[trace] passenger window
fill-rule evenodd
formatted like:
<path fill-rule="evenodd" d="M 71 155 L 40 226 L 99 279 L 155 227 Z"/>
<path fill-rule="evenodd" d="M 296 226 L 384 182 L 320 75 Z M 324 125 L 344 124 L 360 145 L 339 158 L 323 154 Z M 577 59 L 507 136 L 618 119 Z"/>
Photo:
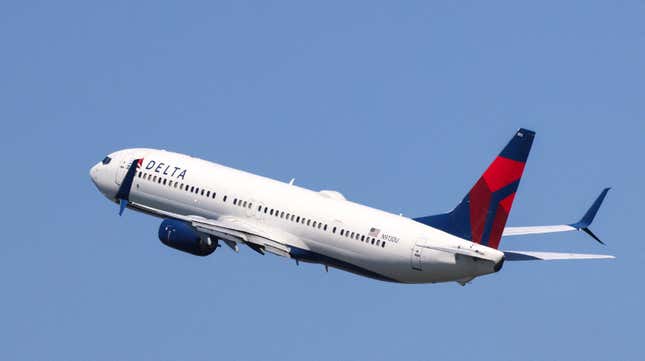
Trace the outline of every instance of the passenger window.
<path fill-rule="evenodd" d="M 333 227 L 332 232 L 333 233 L 335 234 L 337 229 L 337 227 Z"/>
<path fill-rule="evenodd" d="M 290 218 L 290 214 L 288 213 L 287 212 L 285 219 L 289 220 Z"/>
<path fill-rule="evenodd" d="M 157 176 L 154 176 L 153 178 L 153 182 L 156 182 L 157 178 Z"/>
<path fill-rule="evenodd" d="M 270 209 L 270 214 L 272 217 L 273 213 L 273 209 Z"/>
<path fill-rule="evenodd" d="M 376 239 L 372 238 L 371 243 L 373 246 L 375 244 L 375 240 Z"/>
<path fill-rule="evenodd" d="M 326 225 L 325 223 L 324 228 L 324 229 L 322 230 L 327 231 L 327 223 Z"/>
<path fill-rule="evenodd" d="M 365 236 L 363 235 L 362 234 L 361 239 L 362 242 L 365 241 Z"/>
<path fill-rule="evenodd" d="M 261 212 L 262 210 L 262 206 L 260 206 L 262 205 L 258 206 L 258 212 Z"/>
<path fill-rule="evenodd" d="M 226 202 L 227 198 L 226 194 L 223 198 L 223 202 Z"/>
<path fill-rule="evenodd" d="M 385 246 L 385 241 L 381 242 L 381 247 L 384 248 Z"/>
<path fill-rule="evenodd" d="M 249 202 L 248 207 L 250 209 L 252 209 L 252 203 Z"/>
<path fill-rule="evenodd" d="M 268 207 L 265 206 L 264 209 L 264 213 L 266 214 L 268 210 Z"/>
<path fill-rule="evenodd" d="M 247 201 L 244 201 L 243 203 L 243 207 L 246 208 L 247 206 Z"/>
<path fill-rule="evenodd" d="M 215 199 L 216 197 L 216 192 L 213 192 L 212 194 L 212 198 Z"/>
<path fill-rule="evenodd" d="M 344 231 L 345 230 L 341 229 L 340 234 L 342 236 L 344 236 Z"/>
<path fill-rule="evenodd" d="M 316 228 L 317 222 L 315 221 L 313 221 L 312 227 Z"/>
<path fill-rule="evenodd" d="M 296 221 L 296 223 L 300 223 L 300 216 L 297 216 Z"/>
<path fill-rule="evenodd" d="M 292 223 L 295 219 L 295 215 L 292 214 L 291 217 L 291 218 Z"/>
<path fill-rule="evenodd" d="M 207 191 L 206 196 L 206 197 L 210 197 L 210 191 Z"/>
<path fill-rule="evenodd" d="M 237 205 L 237 198 L 234 198 L 233 204 L 236 205 Z"/>
<path fill-rule="evenodd" d="M 352 232 L 351 233 L 351 234 L 350 238 L 354 238 L 354 234 L 356 233 Z"/>
<path fill-rule="evenodd" d="M 200 193 L 203 197 L 204 195 L 204 191 L 205 193 L 204 189 L 201 189 L 201 193 Z"/>
<path fill-rule="evenodd" d="M 308 227 L 309 226 L 311 225 L 311 221 L 309 218 L 306 223 Z"/>
<path fill-rule="evenodd" d="M 141 178 L 142 174 L 142 173 L 140 170 L 138 173 L 138 177 Z"/>

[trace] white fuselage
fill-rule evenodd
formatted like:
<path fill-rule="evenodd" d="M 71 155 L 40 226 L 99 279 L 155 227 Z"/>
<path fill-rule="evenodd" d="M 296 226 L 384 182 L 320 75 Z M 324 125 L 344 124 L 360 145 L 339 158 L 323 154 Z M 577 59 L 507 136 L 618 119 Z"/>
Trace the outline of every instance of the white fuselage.
<path fill-rule="evenodd" d="M 135 159 L 143 159 L 132 184 L 129 199 L 133 203 L 168 212 L 216 220 L 221 219 L 237 220 L 277 236 L 286 246 L 308 251 L 321 256 L 321 263 L 379 279 L 409 283 L 420 283 L 454 281 L 467 281 L 477 276 L 495 272 L 504 260 L 502 252 L 457 237 L 407 218 L 348 201 L 339 193 L 331 191 L 314 191 L 177 153 L 151 149 L 127 149 L 110 154 L 112 161 L 106 165 L 99 163 L 91 169 L 91 177 L 101 192 L 113 201 L 130 163 Z M 455 249 L 481 252 L 495 261 L 482 260 L 450 252 Z"/>

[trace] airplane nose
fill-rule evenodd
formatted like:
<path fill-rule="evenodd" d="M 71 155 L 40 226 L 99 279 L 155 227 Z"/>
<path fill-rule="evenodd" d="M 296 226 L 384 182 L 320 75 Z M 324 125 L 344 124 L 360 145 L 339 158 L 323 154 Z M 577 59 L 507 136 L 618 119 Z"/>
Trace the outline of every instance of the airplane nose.
<path fill-rule="evenodd" d="M 97 183 L 97 173 L 99 165 L 98 163 L 91 168 L 89 173 L 90 177 L 95 184 Z"/>

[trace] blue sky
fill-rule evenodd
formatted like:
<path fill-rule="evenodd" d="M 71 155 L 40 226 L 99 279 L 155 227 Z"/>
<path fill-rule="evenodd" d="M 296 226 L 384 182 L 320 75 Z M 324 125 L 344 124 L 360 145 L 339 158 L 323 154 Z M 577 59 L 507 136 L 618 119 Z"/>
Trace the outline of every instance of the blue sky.
<path fill-rule="evenodd" d="M 645 259 L 642 225 L 645 176 L 641 162 L 645 147 L 645 5 L 642 1 L 442 2 L 305 2 L 7 1 L 0 3 L 0 117 L 2 124 L 3 247 L 0 253 L 0 360 L 301 360 L 481 359 L 578 360 L 640 359 L 645 294 L 641 275 Z M 175 150 L 286 181 L 295 176 L 297 184 L 314 189 L 337 189 L 354 201 L 411 217 L 437 213 L 453 208 L 519 126 L 538 132 L 509 222 L 510 226 L 576 222 L 604 186 L 613 187 L 592 228 L 609 245 L 605 248 L 579 233 L 503 239 L 502 248 L 615 254 L 616 261 L 507 263 L 501 273 L 475 280 L 472 284 L 406 285 L 383 283 L 315 265 L 302 265 L 243 249 L 238 255 L 225 248 L 206 258 L 198 258 L 164 247 L 156 237 L 159 220 L 130 212 L 118 218 L 117 209 L 95 190 L 88 176 L 89 167 L 113 150 L 137 145 Z"/>

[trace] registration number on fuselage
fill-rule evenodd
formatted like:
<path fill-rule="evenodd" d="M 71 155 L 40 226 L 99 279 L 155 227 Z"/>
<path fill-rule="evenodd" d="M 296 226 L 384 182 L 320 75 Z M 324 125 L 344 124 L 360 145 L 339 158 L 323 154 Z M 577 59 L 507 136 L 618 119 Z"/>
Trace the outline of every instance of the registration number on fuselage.
<path fill-rule="evenodd" d="M 399 242 L 399 238 L 398 237 L 386 234 L 382 234 L 381 237 L 382 240 L 388 241 L 393 243 L 397 243 Z"/>

